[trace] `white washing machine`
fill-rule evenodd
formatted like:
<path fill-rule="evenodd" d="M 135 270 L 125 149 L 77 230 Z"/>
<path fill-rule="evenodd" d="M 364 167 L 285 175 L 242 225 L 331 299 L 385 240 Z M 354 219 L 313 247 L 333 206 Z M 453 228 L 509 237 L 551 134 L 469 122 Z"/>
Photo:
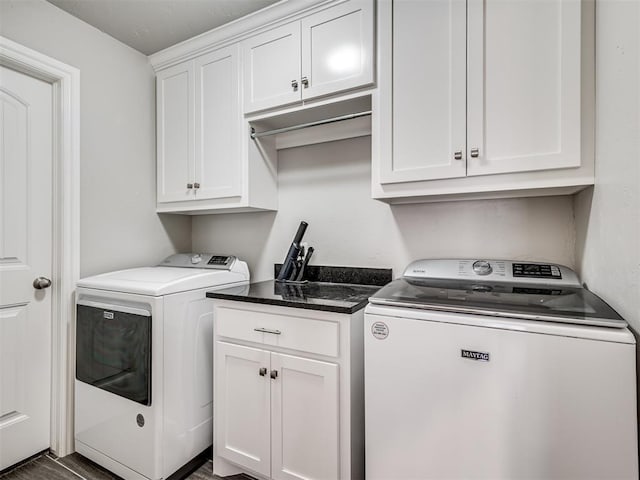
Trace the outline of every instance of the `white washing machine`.
<path fill-rule="evenodd" d="M 375 293 L 365 311 L 365 408 L 366 476 L 367 480 L 488 479 L 638 479 L 636 395 L 636 344 L 624 320 L 604 302 L 581 286 L 575 273 L 563 266 L 528 262 L 455 260 L 423 260 L 411 263 L 402 276 Z"/>
<path fill-rule="evenodd" d="M 169 257 L 159 266 L 118 271 L 79 280 L 77 291 L 75 411 L 75 450 L 125 479 L 146 480 L 166 479 L 212 444 L 213 310 L 204 293 L 213 289 L 236 287 L 241 291 L 249 284 L 249 272 L 246 263 L 231 256 L 203 254 L 177 254 Z"/>

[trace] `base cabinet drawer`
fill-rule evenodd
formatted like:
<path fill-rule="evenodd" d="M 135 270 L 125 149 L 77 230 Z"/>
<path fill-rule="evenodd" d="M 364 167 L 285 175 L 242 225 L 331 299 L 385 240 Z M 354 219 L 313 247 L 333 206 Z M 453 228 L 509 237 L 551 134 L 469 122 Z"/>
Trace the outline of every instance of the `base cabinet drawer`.
<path fill-rule="evenodd" d="M 337 357 L 339 353 L 339 326 L 337 322 L 318 320 L 295 315 L 281 315 L 250 310 L 222 307 L 217 307 L 215 314 L 217 329 L 217 334 L 221 337 L 269 345 L 332 357 Z"/>

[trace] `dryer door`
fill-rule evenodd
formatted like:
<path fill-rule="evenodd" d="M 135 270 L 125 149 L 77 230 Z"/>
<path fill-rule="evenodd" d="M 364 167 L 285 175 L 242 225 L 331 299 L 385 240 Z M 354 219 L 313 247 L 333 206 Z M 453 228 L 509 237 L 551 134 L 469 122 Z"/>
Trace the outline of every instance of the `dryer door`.
<path fill-rule="evenodd" d="M 151 405 L 151 311 L 126 306 L 88 301 L 80 301 L 77 306 L 76 349 L 76 378 L 80 381 L 134 401 L 144 405 Z"/>

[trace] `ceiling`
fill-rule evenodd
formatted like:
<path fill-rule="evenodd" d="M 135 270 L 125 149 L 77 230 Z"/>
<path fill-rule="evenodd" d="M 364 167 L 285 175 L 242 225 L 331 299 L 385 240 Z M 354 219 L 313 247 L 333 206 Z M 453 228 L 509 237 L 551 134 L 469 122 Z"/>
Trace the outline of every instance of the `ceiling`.
<path fill-rule="evenodd" d="M 51 3 L 146 55 L 151 54 L 231 21 L 276 2 L 278 0 L 47 0 Z"/>

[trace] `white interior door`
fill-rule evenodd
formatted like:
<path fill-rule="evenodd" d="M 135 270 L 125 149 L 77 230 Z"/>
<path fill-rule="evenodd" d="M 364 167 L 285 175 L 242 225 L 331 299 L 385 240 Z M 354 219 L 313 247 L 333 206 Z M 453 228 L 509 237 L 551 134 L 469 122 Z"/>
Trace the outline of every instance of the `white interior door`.
<path fill-rule="evenodd" d="M 0 471 L 50 446 L 51 333 L 51 289 L 34 289 L 34 279 L 38 277 L 52 278 L 52 88 L 50 84 L 0 66 Z"/>

